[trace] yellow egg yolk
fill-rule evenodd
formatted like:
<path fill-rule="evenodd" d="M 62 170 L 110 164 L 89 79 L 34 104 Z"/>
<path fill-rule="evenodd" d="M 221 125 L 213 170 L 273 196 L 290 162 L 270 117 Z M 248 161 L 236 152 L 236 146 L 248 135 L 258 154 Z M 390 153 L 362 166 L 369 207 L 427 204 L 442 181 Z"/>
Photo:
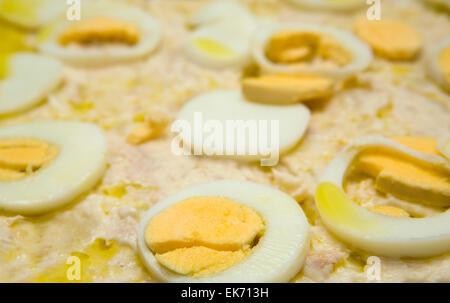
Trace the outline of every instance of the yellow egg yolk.
<path fill-rule="evenodd" d="M 59 148 L 56 146 L 40 140 L 27 138 L 22 138 L 18 139 L 0 139 L 0 181 L 12 181 L 21 179 L 31 174 L 55 158 L 59 152 Z"/>
<path fill-rule="evenodd" d="M 242 93 L 249 99 L 258 102 L 274 103 L 293 102 L 315 99 L 326 97 L 332 94 L 334 82 L 327 78 L 316 76 L 296 76 L 281 75 L 277 76 L 264 76 L 244 79 L 242 83 Z"/>
<path fill-rule="evenodd" d="M 412 27 L 408 24 L 400 21 L 390 20 L 371 21 L 366 19 L 360 19 L 355 24 L 354 30 L 359 37 L 370 45 L 376 54 L 383 57 L 394 60 L 410 60 L 416 57 L 421 49 L 423 43 L 420 34 Z"/>
<path fill-rule="evenodd" d="M 153 252 L 157 260 L 168 269 L 184 275 L 201 276 L 210 275 L 226 269 L 234 265 L 247 255 L 264 230 L 264 224 L 260 216 L 250 208 L 225 198 L 217 197 L 197 197 L 187 199 L 176 204 L 161 212 L 150 220 L 145 233 L 145 239 L 148 246 Z"/>
<path fill-rule="evenodd" d="M 121 42 L 130 45 L 134 45 L 139 42 L 140 36 L 140 32 L 138 28 L 131 24 L 123 21 L 104 17 L 98 17 L 81 21 L 65 29 L 60 35 L 58 41 L 60 45 L 67 45 L 71 43 L 86 44 L 97 42 L 103 43 L 110 42 Z"/>
<path fill-rule="evenodd" d="M 376 188 L 383 192 L 389 193 L 402 199 L 430 204 L 445 205 L 450 204 L 450 175 L 447 171 L 436 170 L 420 163 L 411 162 L 408 158 L 402 157 L 401 155 L 380 151 L 368 151 L 360 156 L 356 164 L 359 169 L 375 178 L 376 178 Z M 440 155 L 437 146 L 437 142 L 435 139 L 426 137 L 395 137 L 391 139 L 412 149 L 425 153 Z"/>
<path fill-rule="evenodd" d="M 331 36 L 315 33 L 292 31 L 282 31 L 273 35 L 266 45 L 265 53 L 268 59 L 274 63 L 289 64 L 297 64 L 315 59 L 326 60 L 330 61 L 340 66 L 343 66 L 351 62 L 353 56 L 351 52 L 349 51 Z"/>
<path fill-rule="evenodd" d="M 400 208 L 392 206 L 384 205 L 378 205 L 370 208 L 370 210 L 387 216 L 396 217 L 409 217 L 409 213 L 404 210 Z"/>

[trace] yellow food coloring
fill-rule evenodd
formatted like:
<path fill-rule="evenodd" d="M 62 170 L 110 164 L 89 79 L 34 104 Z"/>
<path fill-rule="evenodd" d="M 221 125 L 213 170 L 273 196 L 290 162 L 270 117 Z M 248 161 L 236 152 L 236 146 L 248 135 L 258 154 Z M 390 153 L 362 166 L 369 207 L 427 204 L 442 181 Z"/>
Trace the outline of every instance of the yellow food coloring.
<path fill-rule="evenodd" d="M 222 44 L 212 40 L 204 38 L 199 38 L 194 40 L 194 43 L 195 47 L 204 52 L 212 56 L 220 58 L 227 58 L 233 56 L 234 52 L 228 47 Z"/>
<path fill-rule="evenodd" d="M 217 197 L 197 197 L 184 200 L 172 206 L 158 214 L 149 221 L 145 234 L 145 240 L 148 246 L 153 252 L 157 260 L 166 267 L 180 274 L 198 276 L 210 275 L 228 268 L 234 265 L 247 255 L 264 230 L 264 224 L 260 216 L 250 208 L 225 198 Z"/>

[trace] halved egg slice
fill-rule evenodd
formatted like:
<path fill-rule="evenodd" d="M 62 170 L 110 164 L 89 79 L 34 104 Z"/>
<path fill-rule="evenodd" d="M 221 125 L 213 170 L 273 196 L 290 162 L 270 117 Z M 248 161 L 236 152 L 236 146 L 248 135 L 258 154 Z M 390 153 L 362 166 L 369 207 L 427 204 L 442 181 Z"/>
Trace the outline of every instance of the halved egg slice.
<path fill-rule="evenodd" d="M 280 105 L 274 105 L 264 104 L 248 101 L 243 97 L 240 91 L 234 90 L 217 90 L 200 95 L 189 101 L 180 111 L 178 117 L 180 125 L 172 124 L 172 131 L 178 131 L 184 147 L 190 147 L 195 154 L 202 154 L 248 161 L 255 161 L 260 160 L 267 165 L 272 162 L 273 158 L 290 150 L 301 140 L 307 128 L 310 118 L 310 110 L 302 104 Z M 184 125 L 189 131 L 184 129 Z"/>
<path fill-rule="evenodd" d="M 364 43 L 351 33 L 328 26 L 307 24 L 283 24 L 263 26 L 254 33 L 252 44 L 252 55 L 261 68 L 263 73 L 278 74 L 311 75 L 318 75 L 336 78 L 346 78 L 368 67 L 372 60 L 373 56 L 371 49 Z"/>
<path fill-rule="evenodd" d="M 287 282 L 300 271 L 309 246 L 308 225 L 305 215 L 295 200 L 278 190 L 265 186 L 243 181 L 219 181 L 199 185 L 188 188 L 160 201 L 145 214 L 139 226 L 138 239 L 138 249 L 146 267 L 154 278 L 166 282 Z"/>
<path fill-rule="evenodd" d="M 291 2 L 300 6 L 309 8 L 318 9 L 341 10 L 350 10 L 354 9 L 361 8 L 366 5 L 366 0 L 288 0 Z"/>
<path fill-rule="evenodd" d="M 335 234 L 352 245 L 364 250 L 387 256 L 400 257 L 423 257 L 436 255 L 450 251 L 450 212 L 445 212 L 431 217 L 421 218 L 396 217 L 388 216 L 368 210 L 358 205 L 349 199 L 345 193 L 343 187 L 344 176 L 356 157 L 367 149 L 380 150 L 386 150 L 414 161 L 443 172 L 450 173 L 450 162 L 446 159 L 437 155 L 419 152 L 394 141 L 381 137 L 363 137 L 346 147 L 328 166 L 316 191 L 316 204 L 324 224 Z"/>
<path fill-rule="evenodd" d="M 115 2 L 111 3 L 100 1 L 83 5 L 83 10 L 80 21 L 73 21 L 61 20 L 41 29 L 40 34 L 40 43 L 39 48 L 43 52 L 59 58 L 69 63 L 89 66 L 111 64 L 143 58 L 156 48 L 160 40 L 161 32 L 159 24 L 155 18 L 140 8 Z"/>
<path fill-rule="evenodd" d="M 428 72 L 431 77 L 439 84 L 445 89 L 450 91 L 450 36 L 441 42 L 428 56 Z"/>
<path fill-rule="evenodd" d="M 17 53 L 12 55 L 7 56 L 4 63 L 3 79 L 0 79 L 0 115 L 10 114 L 28 109 L 40 102 L 60 84 L 63 78 L 62 66 L 59 61 L 49 57 L 30 53 Z"/>
<path fill-rule="evenodd" d="M 63 15 L 68 7 L 66 1 L 56 0 L 0 0 L 0 18 L 2 18 L 17 25 L 29 28 L 36 28 L 46 24 L 58 18 L 58 16 Z"/>
<path fill-rule="evenodd" d="M 106 140 L 100 129 L 93 125 L 85 123 L 56 121 L 58 122 L 34 122 L 0 128 L 0 209 L 9 212 L 24 214 L 38 214 L 50 211 L 72 201 L 78 196 L 92 188 L 101 177 L 105 168 Z"/>
<path fill-rule="evenodd" d="M 241 66 L 250 59 L 250 46 L 249 41 L 251 36 L 257 25 L 257 21 L 246 8 L 233 2 L 214 2 L 207 5 L 194 14 L 190 20 L 190 24 L 198 27 L 191 32 L 185 47 L 187 55 L 193 60 L 198 63 L 213 68 L 219 68 L 231 66 Z"/>

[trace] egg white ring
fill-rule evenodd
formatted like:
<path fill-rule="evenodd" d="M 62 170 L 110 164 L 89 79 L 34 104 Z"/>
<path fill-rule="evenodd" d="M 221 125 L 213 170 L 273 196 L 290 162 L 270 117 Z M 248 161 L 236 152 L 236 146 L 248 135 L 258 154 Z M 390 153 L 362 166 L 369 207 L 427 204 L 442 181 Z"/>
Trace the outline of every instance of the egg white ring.
<path fill-rule="evenodd" d="M 0 18 L 5 20 L 18 26 L 30 29 L 35 29 L 46 24 L 55 20 L 59 16 L 64 14 L 68 7 L 64 0 L 57 0 L 55 1 L 46 1 L 46 5 L 38 8 L 38 12 L 36 12 L 39 17 L 33 20 L 27 20 L 23 18 L 16 16 L 12 14 L 5 13 L 0 9 Z M 0 0 L 0 5 L 4 1 Z"/>
<path fill-rule="evenodd" d="M 106 166 L 106 151 L 107 147 L 106 140 L 101 130 L 95 125 L 86 123 L 59 121 L 46 121 L 44 122 L 33 122 L 0 128 L 0 139 L 17 138 L 32 138 L 48 142 L 59 147 L 59 154 L 44 167 L 28 177 L 15 181 L 8 181 L 0 182 L 0 209 L 5 211 L 28 215 L 40 214 L 52 210 L 70 202 L 81 194 L 94 186 L 102 176 Z"/>
<path fill-rule="evenodd" d="M 215 22 L 209 23 L 199 27 L 189 34 L 188 40 L 185 46 L 185 51 L 188 57 L 200 64 L 213 68 L 223 68 L 232 66 L 237 67 L 242 67 L 251 60 L 250 47 L 250 40 L 252 34 L 259 24 L 259 20 L 255 19 L 250 15 L 239 15 L 228 18 L 221 19 Z M 231 50 L 234 53 L 228 57 L 216 57 L 202 51 L 194 45 L 194 41 L 200 38 L 205 38 L 211 40 L 224 46 Z"/>
<path fill-rule="evenodd" d="M 370 47 L 350 32 L 323 25 L 285 23 L 274 26 L 263 27 L 255 31 L 252 41 L 252 53 L 255 60 L 261 67 L 263 72 L 270 73 L 279 73 L 299 75 L 318 75 L 336 78 L 347 78 L 358 72 L 367 68 L 373 59 L 373 54 Z M 291 30 L 305 32 L 309 32 L 329 35 L 334 38 L 353 54 L 353 61 L 345 66 L 332 68 L 315 66 L 290 66 L 271 62 L 265 54 L 266 46 L 272 36 L 279 32 L 286 30 Z"/>
<path fill-rule="evenodd" d="M 303 211 L 296 201 L 285 193 L 269 187 L 245 181 L 224 180 L 197 185 L 178 192 L 158 202 L 144 215 L 139 226 L 137 243 L 139 253 L 146 267 L 153 278 L 163 282 L 186 283 L 252 283 L 287 282 L 297 274 L 300 270 L 309 247 L 309 225 Z M 149 221 L 157 214 L 183 200 L 199 196 L 224 197 L 252 208 L 262 216 L 265 223 L 265 232 L 263 236 L 249 254 L 237 264 L 226 270 L 211 276 L 196 278 L 177 274 L 160 265 L 152 252 L 145 243 L 145 231 Z"/>
<path fill-rule="evenodd" d="M 446 82 L 443 74 L 439 65 L 439 57 L 442 51 L 443 51 L 448 47 L 450 46 L 450 37 L 448 37 L 445 39 L 436 47 L 429 53 L 427 60 L 428 61 L 427 68 L 428 74 L 439 84 L 445 89 L 450 91 L 450 83 Z"/>
<path fill-rule="evenodd" d="M 178 120 L 187 121 L 193 131 L 188 137 L 183 131 L 180 135 L 183 142 L 184 146 L 194 146 L 196 142 L 192 135 L 194 135 L 196 124 L 194 120 L 194 113 L 199 112 L 203 114 L 203 122 L 210 120 L 219 120 L 225 124 L 227 123 L 217 116 L 226 113 L 227 120 L 275 120 L 278 118 L 279 124 L 279 145 L 278 154 L 281 155 L 289 151 L 300 142 L 308 127 L 311 115 L 309 109 L 302 104 L 276 105 L 253 102 L 245 100 L 241 92 L 237 90 L 217 90 L 202 94 L 193 98 L 183 106 L 178 115 Z M 246 143 L 245 154 L 239 155 L 218 154 L 219 150 L 203 145 L 203 154 L 210 155 L 221 158 L 236 159 L 249 162 L 261 160 L 269 158 L 259 153 L 253 155 L 249 153 L 249 139 Z M 286 118 L 286 113 L 280 112 L 275 116 L 274 111 L 290 109 L 289 114 L 296 113 L 297 118 L 294 124 L 285 125 L 283 119 Z M 236 104 L 241 107 L 243 113 L 251 113 L 241 117 L 239 113 L 228 113 L 233 107 Z M 225 135 L 223 145 L 225 148 L 226 140 Z M 261 117 L 256 115 L 257 111 L 261 113 Z M 261 131 L 258 125 L 258 137 Z M 270 129 L 270 135 L 272 136 L 272 129 Z M 291 138 L 287 137 L 294 134 Z M 268 113 L 262 114 L 263 111 Z M 205 108 L 206 104 L 209 108 Z"/>
<path fill-rule="evenodd" d="M 324 224 L 334 233 L 344 239 L 350 239 L 349 243 L 364 250 L 373 252 L 383 255 L 398 257 L 406 256 L 411 257 L 423 257 L 436 255 L 450 251 L 450 211 L 435 216 L 424 218 L 398 218 L 386 216 L 373 212 L 360 206 L 350 200 L 352 212 L 357 215 L 360 220 L 373 224 L 372 228 L 365 232 L 342 225 L 338 227 L 319 206 L 318 209 Z M 343 149 L 338 155 L 328 166 L 321 178 L 320 183 L 329 182 L 334 184 L 343 190 L 343 181 L 348 168 L 356 157 L 364 150 L 368 148 L 381 148 L 395 151 L 442 169 L 450 170 L 450 163 L 445 158 L 435 155 L 418 152 L 386 138 L 378 136 L 366 136 L 358 139 Z"/>
<path fill-rule="evenodd" d="M 342 11 L 347 10 L 352 10 L 359 9 L 365 6 L 366 5 L 366 1 L 364 0 L 356 1 L 349 3 L 335 3 L 319 0 L 288 0 L 292 3 L 306 8 L 315 9 L 321 9 L 338 10 Z"/>
<path fill-rule="evenodd" d="M 10 114 L 26 110 L 34 106 L 43 100 L 54 90 L 59 86 L 63 79 L 63 70 L 60 62 L 50 57 L 29 53 L 17 53 L 11 56 L 9 64 L 10 74 L 4 79 L 0 81 L 0 115 Z"/>
<path fill-rule="evenodd" d="M 125 45 L 118 48 L 107 49 L 98 48 L 92 46 L 77 48 L 70 48 L 59 44 L 58 39 L 62 31 L 72 24 L 70 21 L 62 21 L 55 25 L 49 38 L 39 45 L 39 49 L 43 52 L 56 57 L 70 64 L 88 66 L 99 66 L 127 62 L 140 59 L 145 57 L 155 50 L 161 39 L 161 29 L 158 21 L 151 15 L 139 8 L 130 6 L 113 6 L 110 8 L 104 8 L 99 11 L 83 11 L 83 18 L 90 18 L 100 16 L 120 20 L 131 24 L 137 27 L 140 32 L 140 38 L 137 44 L 129 46 Z"/>

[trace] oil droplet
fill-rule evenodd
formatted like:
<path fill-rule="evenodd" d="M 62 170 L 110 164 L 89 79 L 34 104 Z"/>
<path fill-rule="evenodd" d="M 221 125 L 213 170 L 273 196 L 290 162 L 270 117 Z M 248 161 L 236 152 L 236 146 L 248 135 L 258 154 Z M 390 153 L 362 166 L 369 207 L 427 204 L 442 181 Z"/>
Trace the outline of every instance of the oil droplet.
<path fill-rule="evenodd" d="M 79 257 L 81 270 L 80 280 L 69 280 L 67 273 L 71 264 L 61 263 L 46 270 L 41 274 L 30 281 L 33 283 L 85 283 L 92 282 L 107 277 L 111 269 L 108 263 L 119 251 L 119 245 L 114 241 L 107 242 L 103 239 L 96 239 L 91 245 L 87 247 L 81 252 L 73 252 L 69 255 L 72 256 Z"/>

